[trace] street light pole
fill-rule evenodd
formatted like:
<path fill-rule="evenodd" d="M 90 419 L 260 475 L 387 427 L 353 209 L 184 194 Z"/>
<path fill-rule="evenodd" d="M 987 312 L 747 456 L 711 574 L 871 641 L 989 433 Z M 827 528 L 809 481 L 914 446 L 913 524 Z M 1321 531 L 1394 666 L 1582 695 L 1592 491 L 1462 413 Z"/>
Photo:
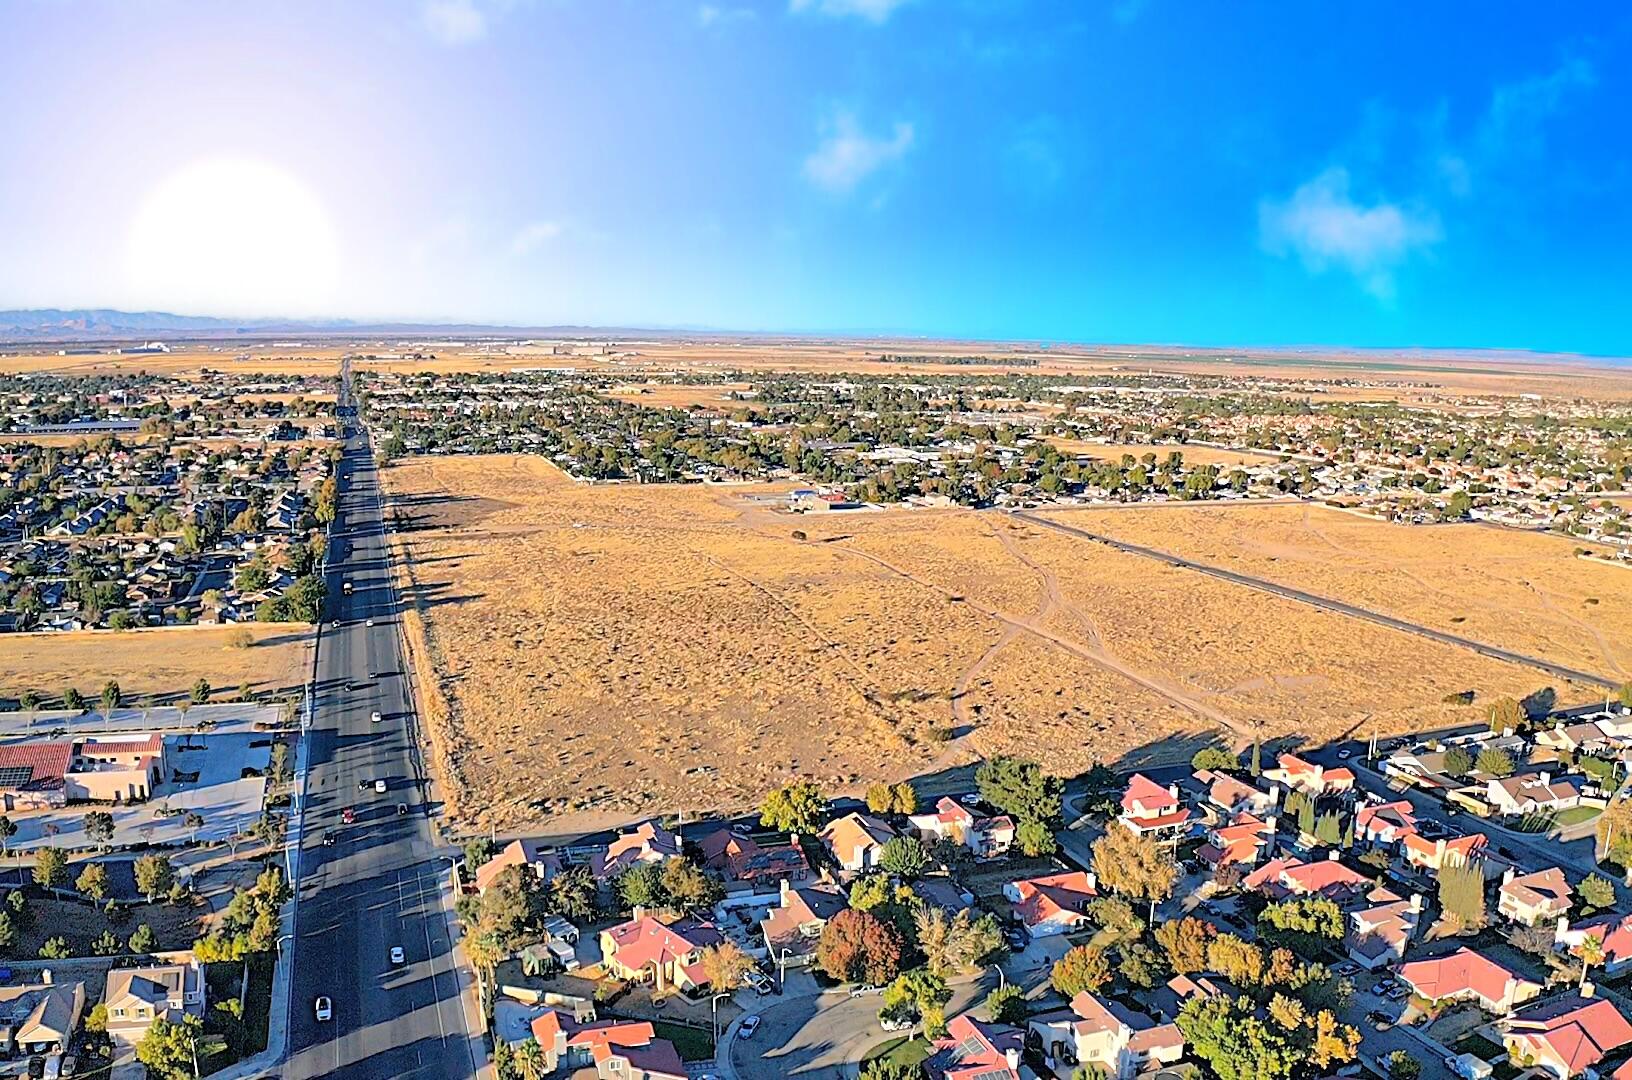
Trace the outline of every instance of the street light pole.
<path fill-rule="evenodd" d="M 785 947 L 781 950 L 778 962 L 779 970 L 779 979 L 778 983 L 779 989 L 785 990 L 785 976 L 786 960 L 791 951 L 791 947 Z"/>
<path fill-rule="evenodd" d="M 999 990 L 1006 986 L 1006 978 L 1000 964 L 995 963 L 991 965 L 996 972 L 998 973 L 1000 982 Z"/>
<path fill-rule="evenodd" d="M 716 992 L 711 998 L 711 1016 L 713 1040 L 716 1046 L 716 1054 L 719 1038 L 719 1032 L 717 1018 L 717 1004 L 720 999 L 732 997 L 730 991 Z"/>

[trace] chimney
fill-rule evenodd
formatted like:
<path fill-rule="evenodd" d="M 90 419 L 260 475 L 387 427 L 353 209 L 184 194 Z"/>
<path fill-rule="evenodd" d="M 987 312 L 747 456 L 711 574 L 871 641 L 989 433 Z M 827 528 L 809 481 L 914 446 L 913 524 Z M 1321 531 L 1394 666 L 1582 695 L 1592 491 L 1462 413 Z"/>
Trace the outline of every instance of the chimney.
<path fill-rule="evenodd" d="M 1021 1052 L 1019 1048 L 1010 1047 L 1005 1052 L 1005 1059 L 1010 1071 L 1018 1074 L 1021 1061 Z"/>
<path fill-rule="evenodd" d="M 1328 861 L 1337 861 L 1339 858 L 1340 852 L 1335 848 L 1329 851 L 1328 856 Z"/>
<path fill-rule="evenodd" d="M 1579 996 L 1583 998 L 1593 998 L 1595 994 L 1595 985 L 1592 981 L 1588 980 L 1582 982 L 1579 988 Z"/>
<path fill-rule="evenodd" d="M 1567 915 L 1560 915 L 1556 922 L 1555 933 L 1555 944 L 1563 944 L 1566 938 L 1569 926 L 1569 921 Z"/>
<path fill-rule="evenodd" d="M 1168 791 L 1171 797 L 1176 801 L 1179 799 L 1179 789 L 1177 783 L 1173 783 L 1168 786 Z"/>
<path fill-rule="evenodd" d="M 1097 877 L 1094 871 L 1087 871 L 1085 874 L 1086 882 L 1089 889 L 1097 889 Z"/>
<path fill-rule="evenodd" d="M 1542 785 L 1548 785 L 1551 781 L 1550 771 L 1543 770 L 1539 775 L 1539 780 Z"/>
<path fill-rule="evenodd" d="M 632 913 L 632 920 L 637 922 L 643 919 L 645 915 L 645 909 L 643 905 L 634 905 Z"/>
<path fill-rule="evenodd" d="M 1410 910 L 1414 913 L 1420 913 L 1422 906 L 1422 895 L 1418 892 L 1413 892 L 1409 898 Z"/>
<path fill-rule="evenodd" d="M 784 877 L 779 881 L 779 894 L 781 902 L 785 905 L 787 896 L 789 891 L 789 884 L 788 879 Z"/>
<path fill-rule="evenodd" d="M 1510 866 L 1503 872 L 1501 884 L 1504 886 L 1513 881 L 1516 875 L 1514 867 Z"/>
<path fill-rule="evenodd" d="M 43 968 L 40 974 L 41 983 L 48 986 L 53 984 L 52 971 L 48 968 Z"/>

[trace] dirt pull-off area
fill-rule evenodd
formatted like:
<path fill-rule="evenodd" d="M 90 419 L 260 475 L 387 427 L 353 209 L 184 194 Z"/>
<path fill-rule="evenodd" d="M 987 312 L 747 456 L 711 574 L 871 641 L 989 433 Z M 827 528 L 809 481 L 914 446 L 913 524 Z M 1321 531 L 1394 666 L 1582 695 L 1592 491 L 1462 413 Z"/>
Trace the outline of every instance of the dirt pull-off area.
<path fill-rule="evenodd" d="M 469 826 L 519 827 L 566 814 L 574 825 L 658 812 L 744 807 L 796 774 L 835 790 L 930 773 L 999 752 L 1024 753 L 1065 774 L 1097 761 L 1127 764 L 1183 759 L 1205 742 L 1299 733 L 1315 741 L 1372 728 L 1392 730 L 1471 720 L 1476 713 L 1443 700 L 1455 692 L 1526 695 L 1545 682 L 1529 670 L 1030 526 L 1001 514 L 960 511 L 785 515 L 751 501 L 752 487 L 578 486 L 535 457 L 423 458 L 388 468 L 399 550 L 408 554 L 409 640 L 452 811 Z"/>

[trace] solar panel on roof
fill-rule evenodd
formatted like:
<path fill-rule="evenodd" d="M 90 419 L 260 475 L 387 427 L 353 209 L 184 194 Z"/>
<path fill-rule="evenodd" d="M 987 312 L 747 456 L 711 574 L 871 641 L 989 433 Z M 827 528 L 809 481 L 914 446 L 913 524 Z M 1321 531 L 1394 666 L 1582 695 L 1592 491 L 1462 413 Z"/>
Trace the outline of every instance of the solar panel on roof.
<path fill-rule="evenodd" d="M 32 778 L 34 767 L 30 765 L 22 765 L 18 766 L 0 766 L 0 787 L 16 787 L 28 783 Z"/>
<path fill-rule="evenodd" d="M 979 1056 L 985 1052 L 985 1045 L 983 1040 L 975 1036 L 971 1036 L 963 1041 L 959 1047 L 960 1055 L 967 1058 Z"/>

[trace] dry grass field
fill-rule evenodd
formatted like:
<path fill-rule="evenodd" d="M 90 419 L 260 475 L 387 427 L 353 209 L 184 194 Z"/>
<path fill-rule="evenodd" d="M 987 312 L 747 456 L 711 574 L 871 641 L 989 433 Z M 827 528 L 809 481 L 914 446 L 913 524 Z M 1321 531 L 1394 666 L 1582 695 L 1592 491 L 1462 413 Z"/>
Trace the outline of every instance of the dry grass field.
<path fill-rule="evenodd" d="M 733 400 L 728 396 L 731 392 L 751 390 L 750 384 L 738 382 L 706 385 L 685 385 L 654 383 L 628 384 L 615 389 L 604 396 L 612 399 L 640 405 L 650 408 L 691 408 L 695 406 L 717 411 L 729 411 L 737 409 L 761 409 L 765 407 L 752 401 Z"/>
<path fill-rule="evenodd" d="M 839 791 L 877 779 L 923 775 L 1003 751 L 1039 756 L 1054 772 L 1075 773 L 1097 760 L 1123 764 L 1182 759 L 1207 740 L 1294 735 L 1321 740 L 1357 730 L 1394 730 L 1470 720 L 1478 712 L 1443 702 L 1456 691 L 1523 696 L 1548 683 L 1537 672 L 1049 532 L 999 514 L 957 511 L 784 515 L 746 497 L 765 489 L 576 485 L 536 458 L 414 459 L 385 471 L 401 516 L 397 543 L 411 558 L 408 623 L 441 769 L 455 815 L 472 827 L 514 827 L 565 814 L 575 825 L 620 814 L 744 807 L 797 772 Z M 1563 700 L 1584 699 L 1584 689 L 1554 683 Z"/>
<path fill-rule="evenodd" d="M 234 693 L 244 683 L 261 695 L 297 689 L 306 681 L 311 660 L 309 628 L 286 625 L 165 628 L 118 632 L 94 631 L 5 635 L 0 641 L 0 697 L 12 701 L 24 690 L 34 690 L 54 699 L 71 685 L 93 701 L 107 680 L 116 679 L 128 701 L 150 696 L 161 703 L 187 694 L 197 677 L 206 678 L 218 693 Z M 246 632 L 253 645 L 238 647 Z"/>
<path fill-rule="evenodd" d="M 1087 455 L 1097 460 L 1118 462 L 1124 454 L 1132 454 L 1137 460 L 1147 453 L 1156 453 L 1158 462 L 1165 461 L 1169 453 L 1180 452 L 1188 465 L 1211 465 L 1223 466 L 1273 464 L 1281 460 L 1278 455 L 1241 450 L 1225 450 L 1192 444 L 1107 444 L 1052 436 L 1048 441 L 1063 452 Z"/>
<path fill-rule="evenodd" d="M 1323 507 L 1303 505 L 1213 508 L 1186 506 L 1108 511 L 1073 510 L 1057 518 L 1088 530 L 1336 599 L 1438 629 L 1611 678 L 1632 678 L 1632 578 L 1619 568 L 1574 557 L 1575 541 L 1558 536 L 1480 525 L 1412 526 L 1395 524 Z"/>

